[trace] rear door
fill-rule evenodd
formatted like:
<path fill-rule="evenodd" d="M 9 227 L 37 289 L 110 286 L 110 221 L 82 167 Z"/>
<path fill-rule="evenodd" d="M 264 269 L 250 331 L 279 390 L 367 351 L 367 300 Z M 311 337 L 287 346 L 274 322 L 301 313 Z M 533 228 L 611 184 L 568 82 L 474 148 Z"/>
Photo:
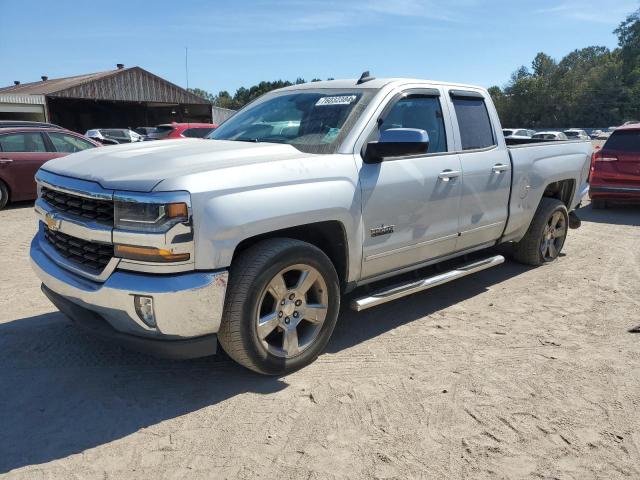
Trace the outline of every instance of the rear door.
<path fill-rule="evenodd" d="M 44 163 L 55 156 L 52 152 L 48 151 L 45 140 L 42 133 L 35 131 L 0 134 L 0 177 L 9 185 L 12 201 L 28 200 L 36 198 L 36 186 L 34 178 L 36 172 Z"/>
<path fill-rule="evenodd" d="M 490 105 L 480 91 L 462 90 L 449 90 L 449 99 L 458 130 L 458 148 L 462 170 L 462 188 L 459 213 L 460 233 L 456 247 L 459 251 L 493 242 L 499 238 L 504 230 L 508 215 L 508 205 L 511 183 L 511 164 L 509 155 L 505 145 L 498 141 L 498 135 L 494 125 L 499 125 L 495 111 Z"/>
<path fill-rule="evenodd" d="M 602 157 L 617 160 L 600 163 L 605 164 L 607 168 L 599 171 L 599 175 L 606 178 L 607 181 L 623 185 L 640 186 L 640 130 L 617 130 L 612 134 L 603 147 L 602 152 Z"/>

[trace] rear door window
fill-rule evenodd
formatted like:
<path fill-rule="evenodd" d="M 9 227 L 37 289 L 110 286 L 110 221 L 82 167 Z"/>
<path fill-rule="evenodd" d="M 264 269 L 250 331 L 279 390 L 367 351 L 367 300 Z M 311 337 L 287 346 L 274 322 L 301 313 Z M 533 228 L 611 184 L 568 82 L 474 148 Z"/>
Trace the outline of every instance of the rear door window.
<path fill-rule="evenodd" d="M 48 135 L 52 142 L 57 152 L 72 153 L 95 147 L 94 145 L 87 141 L 74 136 L 55 132 L 49 132 Z"/>
<path fill-rule="evenodd" d="M 29 132 L 27 133 L 23 133 L 9 134 L 0 136 L 0 150 L 4 152 L 47 152 L 43 137 L 39 132 Z"/>
<path fill-rule="evenodd" d="M 603 148 L 610 151 L 640 153 L 640 130 L 620 130 L 614 132 L 606 142 Z"/>
<path fill-rule="evenodd" d="M 485 102 L 483 98 L 474 96 L 459 96 L 452 93 L 452 99 L 458 122 L 463 150 L 471 150 L 487 148 L 496 145 L 493 129 Z"/>

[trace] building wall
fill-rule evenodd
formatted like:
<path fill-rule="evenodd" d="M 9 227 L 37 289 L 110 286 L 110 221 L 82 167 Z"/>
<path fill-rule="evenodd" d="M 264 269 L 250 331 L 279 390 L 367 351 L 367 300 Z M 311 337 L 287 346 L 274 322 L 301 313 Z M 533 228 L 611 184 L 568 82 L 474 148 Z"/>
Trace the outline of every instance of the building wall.
<path fill-rule="evenodd" d="M 237 111 L 218 107 L 212 107 L 212 123 L 219 125 L 232 116 L 237 112 Z"/>
<path fill-rule="evenodd" d="M 45 104 L 45 97 L 41 95 L 16 95 L 0 94 L 0 120 L 17 120 L 40 121 L 47 121 L 47 114 Z"/>

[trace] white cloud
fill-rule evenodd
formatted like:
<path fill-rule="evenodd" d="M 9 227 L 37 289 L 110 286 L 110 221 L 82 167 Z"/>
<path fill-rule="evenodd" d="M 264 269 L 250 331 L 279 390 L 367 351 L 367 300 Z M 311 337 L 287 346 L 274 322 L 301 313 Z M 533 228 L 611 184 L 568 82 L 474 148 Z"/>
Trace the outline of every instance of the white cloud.
<path fill-rule="evenodd" d="M 460 21 L 464 16 L 463 7 L 476 5 L 479 0 L 353 0 L 349 1 L 343 0 L 286 0 L 275 4 L 268 2 L 261 2 L 259 8 L 242 11 L 220 12 L 214 16 L 210 15 L 191 16 L 184 18 L 187 24 L 175 25 L 173 28 L 212 32 L 239 32 L 253 29 L 265 32 L 315 31 L 341 28 L 344 29 L 371 23 L 382 23 L 388 17 L 411 19 L 428 19 L 451 23 Z"/>
<path fill-rule="evenodd" d="M 542 8 L 535 11 L 536 14 L 545 15 L 554 15 L 562 18 L 591 23 L 598 23 L 618 25 L 625 17 L 639 7 L 638 2 L 630 0 L 616 0 L 615 4 L 600 0 L 584 0 L 580 1 L 572 0 L 568 0 L 552 7 Z"/>

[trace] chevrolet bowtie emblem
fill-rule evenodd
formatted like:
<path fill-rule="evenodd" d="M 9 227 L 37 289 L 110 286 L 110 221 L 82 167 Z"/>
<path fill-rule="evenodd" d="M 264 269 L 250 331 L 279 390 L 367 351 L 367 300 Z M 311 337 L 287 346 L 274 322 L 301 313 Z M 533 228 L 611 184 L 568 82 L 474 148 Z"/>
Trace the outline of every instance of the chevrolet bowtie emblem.
<path fill-rule="evenodd" d="M 58 231 L 60 227 L 62 222 L 60 219 L 56 218 L 55 214 L 46 213 L 45 218 L 45 225 L 46 223 L 48 229 L 52 231 Z"/>

